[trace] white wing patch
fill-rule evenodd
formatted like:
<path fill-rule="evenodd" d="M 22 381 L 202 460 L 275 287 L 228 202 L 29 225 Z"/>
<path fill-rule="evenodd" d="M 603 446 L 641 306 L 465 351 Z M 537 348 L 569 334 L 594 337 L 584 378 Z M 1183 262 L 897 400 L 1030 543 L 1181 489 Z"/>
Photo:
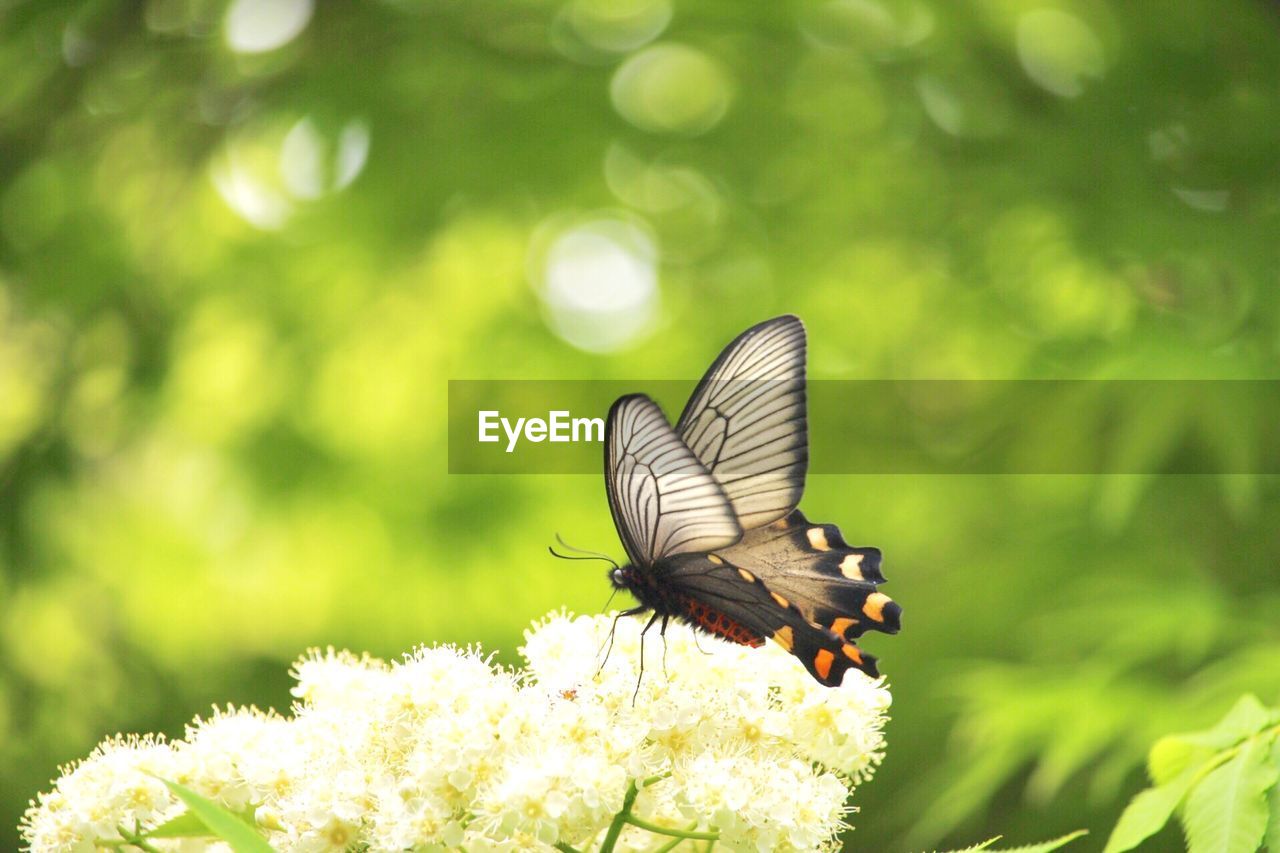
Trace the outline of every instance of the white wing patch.
<path fill-rule="evenodd" d="M 741 538 L 742 529 L 722 487 L 669 425 L 659 406 L 643 394 L 620 398 L 610 411 L 606 431 L 606 484 L 611 511 L 631 561 L 646 566 L 661 558 L 682 553 L 702 553 L 733 544 Z"/>
<path fill-rule="evenodd" d="M 760 527 L 787 515 L 797 505 L 802 495 L 808 459 L 805 375 L 806 337 L 802 322 L 788 314 L 756 325 L 735 339 L 714 362 L 687 403 L 675 430 L 722 486 L 744 530 Z"/>

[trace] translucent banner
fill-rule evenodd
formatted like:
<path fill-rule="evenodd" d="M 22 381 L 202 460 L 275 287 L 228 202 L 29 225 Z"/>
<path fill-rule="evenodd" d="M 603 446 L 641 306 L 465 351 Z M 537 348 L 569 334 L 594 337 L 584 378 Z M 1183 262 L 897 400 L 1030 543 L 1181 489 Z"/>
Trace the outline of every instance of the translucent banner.
<path fill-rule="evenodd" d="M 808 382 L 809 471 L 816 474 L 1280 474 L 1280 380 L 1058 380 L 1036 381 L 881 380 L 817 380 Z M 449 472 L 456 474 L 601 474 L 606 414 L 615 399 L 629 393 L 646 393 L 660 404 L 673 424 L 694 388 L 695 381 L 453 380 L 449 382 Z"/>

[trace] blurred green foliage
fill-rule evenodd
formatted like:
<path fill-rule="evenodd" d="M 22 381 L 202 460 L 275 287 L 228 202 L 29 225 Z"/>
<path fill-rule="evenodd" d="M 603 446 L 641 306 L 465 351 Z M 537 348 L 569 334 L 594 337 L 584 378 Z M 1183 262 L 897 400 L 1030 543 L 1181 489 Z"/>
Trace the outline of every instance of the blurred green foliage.
<path fill-rule="evenodd" d="M 287 704 L 286 664 L 308 645 L 336 644 L 393 656 L 419 642 L 481 642 L 509 661 L 528 621 L 559 605 L 594 612 L 608 594 L 602 573 L 546 556 L 554 531 L 581 545 L 619 551 L 597 477 L 446 475 L 447 378 L 695 378 L 731 336 L 764 317 L 793 310 L 810 326 L 812 376 L 822 378 L 1280 378 L 1280 172 L 1275 167 L 1280 71 L 1277 6 L 1262 0 L 974 0 L 822 0 L 747 4 L 717 0 L 391 0 L 354 4 L 283 0 L 6 0 L 0 6 L 0 395 L 0 825 L 13 826 L 26 799 L 67 762 L 115 730 L 173 732 L 213 702 Z M 1280 698 L 1280 485 L 1274 477 L 1234 476 L 811 477 L 804 510 L 885 551 L 891 593 L 907 611 L 901 636 L 868 638 L 896 692 L 888 758 L 875 782 L 862 788 L 851 844 L 864 849 L 924 848 L 997 834 L 1032 839 L 1085 826 L 1104 839 L 1128 797 L 1143 787 L 1142 758 L 1156 736 L 1209 725 L 1246 692 Z M 1195 413 L 1171 400 L 1126 415 L 1145 452 L 1174 456 Z M 1220 411 L 1213 420 L 1225 446 L 1248 445 L 1247 418 Z M 1111 425 L 1083 418 L 1075 443 Z M 1152 843 L 1179 846 L 1172 828 Z"/>

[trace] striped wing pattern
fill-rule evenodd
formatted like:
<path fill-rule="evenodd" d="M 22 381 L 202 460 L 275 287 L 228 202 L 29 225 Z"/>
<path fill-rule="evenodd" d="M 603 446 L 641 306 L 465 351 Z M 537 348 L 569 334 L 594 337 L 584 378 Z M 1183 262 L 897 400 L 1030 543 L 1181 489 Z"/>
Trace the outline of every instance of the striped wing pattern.
<path fill-rule="evenodd" d="M 605 441 L 605 462 L 607 494 L 613 518 L 631 561 L 646 567 L 662 558 L 681 553 L 702 553 L 737 542 L 743 532 L 724 491 L 684 442 L 675 434 L 658 405 L 645 395 L 628 395 L 614 402 L 607 421 Z"/>
<path fill-rule="evenodd" d="M 744 530 L 765 525 L 787 515 L 801 499 L 808 460 L 805 375 L 806 337 L 803 323 L 794 315 L 786 315 L 754 325 L 729 344 L 709 369 L 689 399 L 675 430 L 722 486 Z"/>

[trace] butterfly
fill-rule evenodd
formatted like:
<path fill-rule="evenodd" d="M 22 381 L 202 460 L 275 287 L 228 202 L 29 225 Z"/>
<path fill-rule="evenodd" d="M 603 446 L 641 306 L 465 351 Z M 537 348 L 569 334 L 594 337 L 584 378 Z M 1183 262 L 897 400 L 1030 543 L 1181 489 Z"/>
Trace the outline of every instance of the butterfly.
<path fill-rule="evenodd" d="M 838 686 L 850 667 L 877 677 L 876 659 L 853 642 L 867 630 L 897 633 L 902 609 L 877 588 L 884 580 L 879 549 L 848 546 L 835 525 L 810 522 L 798 508 L 808 465 L 805 328 L 797 316 L 785 315 L 758 324 L 742 333 L 724 349 L 695 389 L 673 429 L 656 402 L 641 393 L 620 397 L 611 407 L 605 428 L 605 483 L 612 517 L 630 563 L 610 570 L 611 584 L 632 594 L 639 603 L 619 616 L 653 613 L 643 631 L 675 618 L 728 641 L 756 647 L 771 639 L 799 659 L 818 683 Z"/>

